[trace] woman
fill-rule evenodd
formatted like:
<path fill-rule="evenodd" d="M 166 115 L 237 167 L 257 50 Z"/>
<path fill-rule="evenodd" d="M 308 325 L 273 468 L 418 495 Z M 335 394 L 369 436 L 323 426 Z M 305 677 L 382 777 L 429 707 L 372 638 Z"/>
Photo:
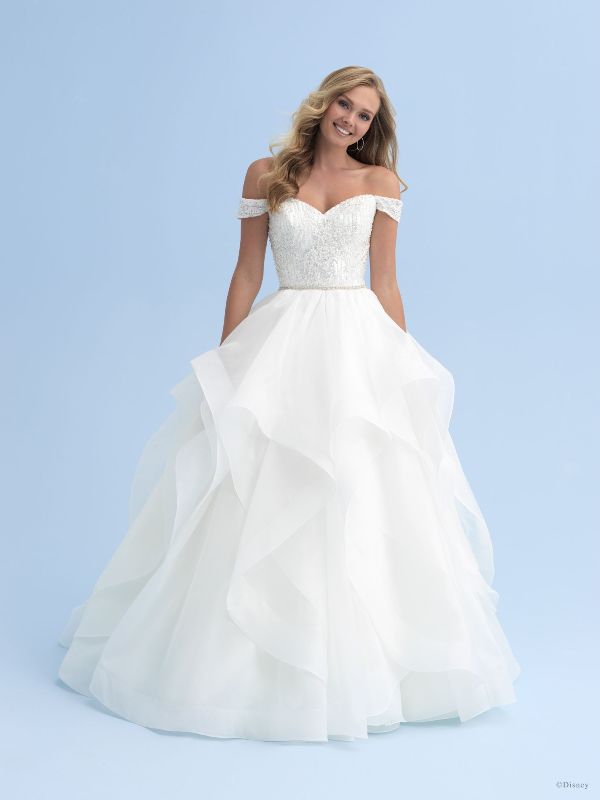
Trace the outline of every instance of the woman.
<path fill-rule="evenodd" d="M 492 547 L 486 524 L 463 472 L 448 430 L 455 391 L 452 375 L 407 332 L 395 268 L 396 230 L 402 207 L 392 107 L 380 79 L 368 68 L 348 67 L 330 73 L 294 114 L 291 132 L 277 155 L 250 164 L 237 215 L 242 219 L 239 257 L 228 294 L 221 345 L 192 359 L 192 370 L 172 391 L 178 406 L 142 452 L 132 488 L 129 530 L 84 604 L 75 608 L 60 641 L 68 648 L 58 674 L 65 683 L 133 722 L 157 729 L 189 731 L 211 736 L 294 741 L 367 738 L 368 733 L 394 730 L 403 722 L 457 717 L 463 722 L 491 708 L 514 702 L 513 682 L 520 670 L 496 617 Z M 261 285 L 267 237 L 272 245 L 279 289 L 253 305 Z M 367 257 L 370 261 L 370 289 L 364 281 Z"/>

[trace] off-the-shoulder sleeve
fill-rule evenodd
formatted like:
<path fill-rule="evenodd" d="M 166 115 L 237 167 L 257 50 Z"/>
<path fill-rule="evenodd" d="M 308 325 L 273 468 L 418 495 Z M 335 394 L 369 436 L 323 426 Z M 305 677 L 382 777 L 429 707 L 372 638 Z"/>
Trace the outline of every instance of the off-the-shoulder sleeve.
<path fill-rule="evenodd" d="M 238 210 L 236 217 L 240 219 L 242 218 L 249 217 L 258 216 L 268 211 L 268 203 L 267 199 L 260 199 L 244 198 L 240 198 Z"/>
<path fill-rule="evenodd" d="M 383 196 L 376 196 L 376 209 L 384 212 L 394 219 L 398 222 L 400 219 L 403 203 L 400 199 Z"/>

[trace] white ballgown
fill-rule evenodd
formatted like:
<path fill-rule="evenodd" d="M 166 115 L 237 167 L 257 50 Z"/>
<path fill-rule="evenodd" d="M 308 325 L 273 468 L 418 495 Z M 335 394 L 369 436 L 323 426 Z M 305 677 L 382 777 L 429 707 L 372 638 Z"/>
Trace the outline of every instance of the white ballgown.
<path fill-rule="evenodd" d="M 128 531 L 83 604 L 75 607 L 58 641 L 67 648 L 58 673 L 63 682 L 126 719 L 151 728 L 236 738 L 297 741 L 353 740 L 400 727 L 401 723 L 458 717 L 462 723 L 491 708 L 515 702 L 513 682 L 521 671 L 496 616 L 498 594 L 493 588 L 493 551 L 488 529 L 465 476 L 449 432 L 454 395 L 453 375 L 391 319 L 364 280 L 373 221 L 378 211 L 400 220 L 401 200 L 360 193 L 323 212 L 296 198 L 286 199 L 275 214 L 268 211 L 266 200 L 240 199 L 237 218 L 269 213 L 269 236 L 280 287 L 260 301 L 219 346 L 190 360 L 192 370 L 171 389 L 176 408 L 143 449 L 133 480 Z"/>

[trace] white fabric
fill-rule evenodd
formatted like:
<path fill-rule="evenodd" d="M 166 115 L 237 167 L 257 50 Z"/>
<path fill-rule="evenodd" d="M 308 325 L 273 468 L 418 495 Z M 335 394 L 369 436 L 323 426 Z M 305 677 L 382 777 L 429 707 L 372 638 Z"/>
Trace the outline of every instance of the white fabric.
<path fill-rule="evenodd" d="M 239 218 L 259 216 L 264 213 L 269 213 L 268 232 L 280 288 L 354 288 L 365 285 L 365 270 L 368 258 L 371 233 L 375 212 L 381 211 L 396 220 L 400 219 L 402 204 L 400 199 L 368 194 L 359 194 L 346 199 L 324 212 L 295 197 L 285 199 L 276 213 L 270 213 L 266 199 L 241 198 L 237 214 Z"/>
<path fill-rule="evenodd" d="M 75 607 L 59 641 L 68 648 L 58 672 L 62 681 L 127 719 L 155 729 L 190 731 L 212 736 L 292 741 L 366 738 L 369 732 L 393 730 L 403 722 L 457 717 L 463 722 L 493 707 L 515 702 L 513 683 L 520 670 L 497 619 L 492 547 L 486 524 L 461 467 L 449 431 L 455 388 L 451 373 L 390 318 L 371 289 L 306 288 L 273 292 L 260 301 L 220 346 L 193 358 L 190 372 L 171 389 L 176 407 L 142 452 L 132 485 L 129 530 L 83 604 Z M 368 195 L 323 214 L 303 204 L 287 202 L 268 221 L 279 248 L 278 266 L 288 278 L 305 283 L 299 249 L 310 256 L 313 271 L 320 265 L 318 254 L 336 259 L 335 280 L 356 281 L 366 234 L 377 208 Z M 348 271 L 331 247 L 331 237 L 344 240 Z M 313 279 L 332 280 L 330 265 L 326 263 Z"/>

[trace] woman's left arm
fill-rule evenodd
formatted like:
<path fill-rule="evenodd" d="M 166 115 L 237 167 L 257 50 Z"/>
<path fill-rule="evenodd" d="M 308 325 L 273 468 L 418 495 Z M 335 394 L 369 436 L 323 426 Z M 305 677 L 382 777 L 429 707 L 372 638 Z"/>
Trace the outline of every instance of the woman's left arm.
<path fill-rule="evenodd" d="M 398 222 L 382 210 L 378 210 L 375 215 L 372 229 L 369 255 L 370 263 L 370 281 L 371 289 L 377 296 L 384 309 L 397 324 L 406 331 L 406 323 L 403 303 L 397 281 L 396 270 L 396 245 Z M 384 197 L 400 198 L 400 189 L 397 177 L 390 171 L 385 169 L 378 181 L 378 191 L 374 193 Z"/>

